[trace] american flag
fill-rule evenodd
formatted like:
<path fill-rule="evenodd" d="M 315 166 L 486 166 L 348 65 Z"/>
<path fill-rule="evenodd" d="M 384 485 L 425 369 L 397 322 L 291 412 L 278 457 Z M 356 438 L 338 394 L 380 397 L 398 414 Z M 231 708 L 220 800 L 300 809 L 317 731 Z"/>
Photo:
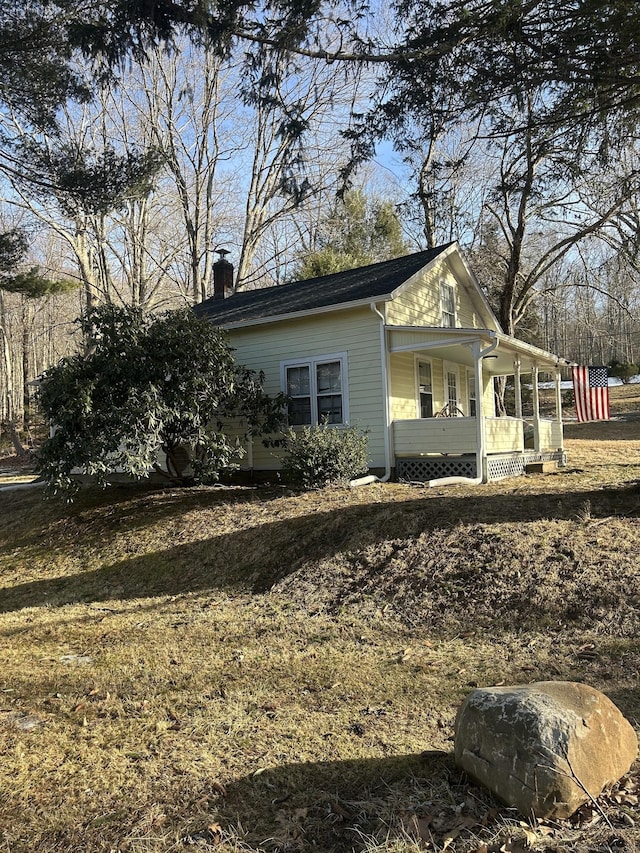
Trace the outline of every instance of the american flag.
<path fill-rule="evenodd" d="M 576 413 L 579 422 L 584 422 L 609 419 L 609 395 L 607 366 L 573 366 L 572 374 Z"/>

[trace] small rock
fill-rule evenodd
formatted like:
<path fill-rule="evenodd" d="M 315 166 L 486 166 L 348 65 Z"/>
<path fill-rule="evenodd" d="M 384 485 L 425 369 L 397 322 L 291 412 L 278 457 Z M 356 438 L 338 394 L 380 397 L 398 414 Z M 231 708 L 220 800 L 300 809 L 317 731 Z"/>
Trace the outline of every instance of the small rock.
<path fill-rule="evenodd" d="M 60 662 L 65 664 L 69 664 L 86 665 L 93 663 L 93 658 L 87 655 L 73 654 L 65 654 L 59 658 Z"/>
<path fill-rule="evenodd" d="M 605 787 L 615 782 L 628 771 L 637 754 L 638 743 L 634 730 L 618 709 L 604 694 L 584 684 L 569 682 L 540 682 L 531 685 L 477 689 L 467 697 L 458 711 L 455 728 L 455 760 L 459 766 L 508 805 L 516 807 L 524 816 L 567 818 L 587 800 L 597 797 Z"/>
<path fill-rule="evenodd" d="M 15 728 L 21 731 L 26 732 L 31 731 L 44 724 L 44 721 L 35 715 L 24 715 L 17 714 L 13 715 L 10 715 L 9 720 L 10 724 Z"/>

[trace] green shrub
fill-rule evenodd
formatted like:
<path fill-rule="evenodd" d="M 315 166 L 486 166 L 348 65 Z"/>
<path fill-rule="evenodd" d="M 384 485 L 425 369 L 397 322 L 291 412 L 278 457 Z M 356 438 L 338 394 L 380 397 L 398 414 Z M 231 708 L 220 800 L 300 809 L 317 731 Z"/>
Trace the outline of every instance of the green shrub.
<path fill-rule="evenodd" d="M 561 391 L 561 403 L 563 408 L 569 408 L 573 406 L 575 401 L 573 388 L 569 389 L 565 389 Z"/>
<path fill-rule="evenodd" d="M 366 473 L 368 469 L 367 458 L 367 436 L 355 427 L 349 426 L 345 428 L 332 426 L 325 423 L 319 426 L 307 426 L 296 429 L 290 428 L 286 434 L 284 445 L 287 452 L 284 461 L 284 468 L 292 482 L 307 489 L 319 488 L 329 484 L 344 483 Z"/>
<path fill-rule="evenodd" d="M 637 375 L 639 371 L 638 365 L 634 363 L 623 363 L 616 361 L 612 361 L 608 368 L 608 372 L 609 376 L 618 378 L 622 380 L 623 384 L 628 384 L 631 378 Z"/>

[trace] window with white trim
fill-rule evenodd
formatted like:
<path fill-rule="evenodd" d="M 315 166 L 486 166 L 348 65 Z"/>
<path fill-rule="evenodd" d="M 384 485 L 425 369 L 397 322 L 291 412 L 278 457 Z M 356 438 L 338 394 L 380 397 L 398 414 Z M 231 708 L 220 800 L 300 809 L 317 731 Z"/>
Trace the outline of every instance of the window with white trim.
<path fill-rule="evenodd" d="M 476 417 L 477 408 L 475 376 L 472 372 L 468 372 L 468 389 L 469 411 L 469 416 Z"/>
<path fill-rule="evenodd" d="M 456 294 L 455 287 L 446 281 L 440 281 L 440 290 L 442 317 L 442 327 L 456 327 Z"/>
<path fill-rule="evenodd" d="M 417 364 L 418 382 L 418 414 L 420 418 L 429 418 L 433 417 L 433 392 L 431 363 L 428 361 L 418 360 Z"/>
<path fill-rule="evenodd" d="M 447 403 L 451 415 L 456 414 L 459 408 L 458 403 L 458 372 L 454 369 L 447 369 L 445 375 L 445 379 Z"/>
<path fill-rule="evenodd" d="M 323 423 L 338 425 L 348 423 L 346 354 L 313 357 L 309 359 L 283 362 L 281 366 L 283 391 L 289 397 L 288 410 L 288 421 L 291 426 L 312 425 Z"/>

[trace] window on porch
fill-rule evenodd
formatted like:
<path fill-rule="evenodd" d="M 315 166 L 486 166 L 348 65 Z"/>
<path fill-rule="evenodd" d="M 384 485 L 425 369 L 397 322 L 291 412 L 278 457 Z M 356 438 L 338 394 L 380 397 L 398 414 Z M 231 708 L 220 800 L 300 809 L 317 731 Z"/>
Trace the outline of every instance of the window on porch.
<path fill-rule="evenodd" d="M 419 418 L 432 418 L 434 413 L 433 406 L 433 392 L 431 363 L 426 361 L 418 361 L 418 377 L 419 399 L 418 403 L 419 409 Z"/>
<path fill-rule="evenodd" d="M 456 407 L 458 403 L 457 386 L 457 375 L 454 371 L 448 370 L 446 374 L 447 390 L 447 404 L 452 409 Z"/>
<path fill-rule="evenodd" d="M 476 396 L 475 377 L 473 373 L 469 373 L 467 381 L 468 383 L 469 416 L 474 417 L 476 416 L 477 407 L 476 404 Z"/>

